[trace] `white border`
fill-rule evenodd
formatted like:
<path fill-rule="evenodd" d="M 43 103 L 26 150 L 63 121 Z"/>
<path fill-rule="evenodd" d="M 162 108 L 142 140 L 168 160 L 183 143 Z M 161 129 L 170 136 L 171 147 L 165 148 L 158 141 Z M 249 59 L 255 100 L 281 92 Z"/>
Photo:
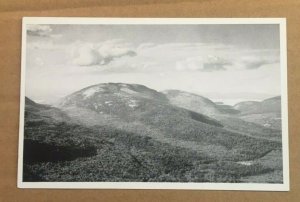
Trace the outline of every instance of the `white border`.
<path fill-rule="evenodd" d="M 289 164 L 288 141 L 288 133 L 287 78 L 287 56 L 286 33 L 286 18 L 75 18 L 39 17 L 24 17 L 22 25 L 22 50 L 21 73 L 20 107 L 19 141 L 18 164 L 18 179 L 17 184 L 18 188 L 41 188 L 82 189 L 175 189 L 204 190 L 241 190 L 264 191 L 290 191 L 289 180 Z M 23 170 L 23 149 L 25 94 L 25 82 L 26 60 L 26 24 L 105 24 L 109 25 L 114 24 L 184 24 L 276 24 L 280 25 L 280 55 L 281 77 L 282 122 L 282 140 L 283 162 L 283 184 L 244 183 L 174 183 L 152 182 L 23 182 L 22 178 Z"/>

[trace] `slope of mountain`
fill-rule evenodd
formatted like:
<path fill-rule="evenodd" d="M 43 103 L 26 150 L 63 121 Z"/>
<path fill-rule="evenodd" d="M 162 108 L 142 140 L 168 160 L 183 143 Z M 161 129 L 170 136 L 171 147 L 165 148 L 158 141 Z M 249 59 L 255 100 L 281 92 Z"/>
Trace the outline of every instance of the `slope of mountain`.
<path fill-rule="evenodd" d="M 67 115 L 57 108 L 46 105 L 39 104 L 26 97 L 25 98 L 25 124 L 27 123 L 26 120 L 27 121 L 31 122 L 27 124 L 32 124 L 32 123 L 36 124 L 45 120 L 56 123 L 64 121 L 66 122 L 70 122 L 72 120 Z"/>
<path fill-rule="evenodd" d="M 273 112 L 277 113 L 281 113 L 281 96 L 275 96 L 277 97 L 273 97 L 268 99 L 263 100 L 261 104 L 262 105 L 262 109 L 264 113 Z"/>
<path fill-rule="evenodd" d="M 221 114 L 229 115 L 240 114 L 240 111 L 233 108 L 233 106 L 224 104 L 220 104 L 216 103 L 217 105 L 218 110 L 221 112 L 223 113 Z"/>
<path fill-rule="evenodd" d="M 209 99 L 199 95 L 183 91 L 175 90 L 165 90 L 167 91 L 163 91 L 163 92 L 167 97 L 170 101 L 171 104 L 193 111 L 210 116 L 212 116 L 222 114 L 235 114 L 240 112 L 234 109 L 230 106 L 221 104 L 217 104 L 212 101 Z"/>
<path fill-rule="evenodd" d="M 282 134 L 280 129 L 279 128 L 267 127 L 265 126 L 250 120 L 249 121 L 250 117 L 238 116 L 219 116 L 215 118 L 224 125 L 224 129 L 228 130 L 242 134 L 253 137 L 281 142 L 281 140 Z M 255 116 L 257 117 L 257 113 Z"/>
<path fill-rule="evenodd" d="M 162 92 L 167 96 L 168 100 L 169 99 L 171 104 L 200 113 L 204 114 L 209 115 L 219 114 L 220 112 L 218 109 L 216 104 L 210 100 L 204 97 L 194 94 L 182 91 L 176 90 L 167 90 Z"/>
<path fill-rule="evenodd" d="M 24 144 L 24 161 L 30 163 L 35 162 L 74 159 L 83 155 L 94 155 L 96 152 L 95 147 L 93 147 L 93 143 L 89 141 L 83 136 L 75 136 L 74 133 L 78 130 L 85 132 L 90 131 L 74 123 L 63 111 L 56 108 L 45 105 L 38 104 L 26 97 L 25 102 Z"/>

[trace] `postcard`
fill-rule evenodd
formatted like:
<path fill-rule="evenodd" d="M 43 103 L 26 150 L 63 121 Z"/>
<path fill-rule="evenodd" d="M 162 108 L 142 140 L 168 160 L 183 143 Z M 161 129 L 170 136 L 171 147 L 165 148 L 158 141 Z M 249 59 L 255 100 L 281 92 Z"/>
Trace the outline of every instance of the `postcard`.
<path fill-rule="evenodd" d="M 287 97 L 287 74 L 286 23 L 284 18 L 61 18 L 23 17 L 19 147 L 18 170 L 18 188 L 129 189 L 175 189 L 285 191 L 289 190 L 288 134 Z"/>

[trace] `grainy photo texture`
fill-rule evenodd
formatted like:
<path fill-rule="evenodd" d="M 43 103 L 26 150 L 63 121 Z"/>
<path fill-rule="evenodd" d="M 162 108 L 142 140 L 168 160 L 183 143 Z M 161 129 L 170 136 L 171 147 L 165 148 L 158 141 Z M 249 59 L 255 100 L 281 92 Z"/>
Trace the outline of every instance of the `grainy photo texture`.
<path fill-rule="evenodd" d="M 155 188 L 223 189 L 284 190 L 288 189 L 287 169 L 287 141 L 286 91 L 285 38 L 282 34 L 282 20 L 257 20 L 253 23 L 237 19 L 226 20 L 176 19 L 127 19 L 76 19 L 26 18 L 23 23 L 23 55 L 20 130 L 19 187 L 50 187 L 115 188 Z"/>

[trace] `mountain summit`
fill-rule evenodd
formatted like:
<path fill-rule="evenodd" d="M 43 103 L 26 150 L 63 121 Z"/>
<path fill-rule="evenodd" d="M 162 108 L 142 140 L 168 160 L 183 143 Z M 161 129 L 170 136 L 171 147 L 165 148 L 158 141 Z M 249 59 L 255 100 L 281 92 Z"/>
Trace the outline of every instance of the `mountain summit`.
<path fill-rule="evenodd" d="M 117 118 L 125 121 L 142 120 L 144 121 L 150 117 L 154 117 L 157 119 L 164 119 L 162 122 L 176 118 L 181 119 L 189 119 L 202 122 L 206 124 L 210 124 L 218 126 L 222 126 L 219 123 L 201 114 L 171 105 L 166 95 L 142 85 L 135 84 L 113 83 L 105 83 L 88 87 L 74 93 L 66 97 L 60 102 L 59 107 L 70 112 L 76 110 L 76 114 L 80 111 L 84 110 L 86 114 L 93 114 L 98 116 L 101 115 L 101 119 L 113 118 L 113 119 Z"/>

